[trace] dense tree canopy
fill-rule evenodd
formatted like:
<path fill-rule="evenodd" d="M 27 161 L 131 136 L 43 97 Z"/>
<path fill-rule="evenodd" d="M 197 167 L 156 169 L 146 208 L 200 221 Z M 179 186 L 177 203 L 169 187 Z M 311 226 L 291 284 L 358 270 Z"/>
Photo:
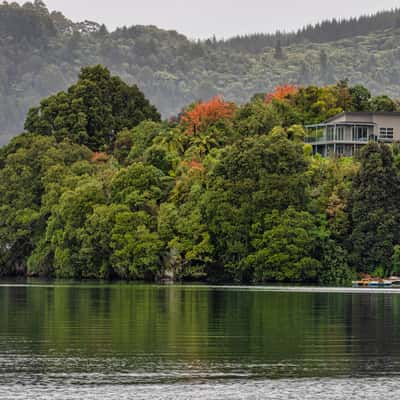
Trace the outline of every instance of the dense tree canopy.
<path fill-rule="evenodd" d="M 391 150 L 388 146 L 371 143 L 361 152 L 361 169 L 354 179 L 351 200 L 351 217 L 353 228 L 351 239 L 354 260 L 361 263 L 367 272 L 372 272 L 380 267 L 390 274 L 392 268 L 391 261 L 394 251 L 394 247 L 400 243 L 400 179 L 393 166 L 393 156 Z"/>
<path fill-rule="evenodd" d="M 31 109 L 26 120 L 25 129 L 30 132 L 53 136 L 60 140 L 68 138 L 79 144 L 83 144 L 94 150 L 110 147 L 113 143 L 118 132 L 125 128 L 132 128 L 145 120 L 160 120 L 160 116 L 154 107 L 150 105 L 143 95 L 136 86 L 129 86 L 117 77 L 112 77 L 107 69 L 101 66 L 83 68 L 79 76 L 78 82 L 69 88 L 67 92 L 61 92 L 42 101 L 40 107 Z"/>
<path fill-rule="evenodd" d="M 62 179 L 62 174 L 71 174 L 70 170 L 78 163 L 85 162 L 90 158 L 90 151 L 86 148 L 67 141 L 57 143 L 54 137 L 42 137 L 30 134 L 26 134 L 17 138 L 7 147 L 2 149 L 0 156 L 0 248 L 1 271 L 9 273 L 25 270 L 27 259 L 41 239 L 48 215 L 49 209 L 42 206 L 44 197 L 49 199 L 58 195 L 53 183 L 49 188 L 49 192 L 45 191 L 46 183 L 44 177 L 57 171 L 57 180 Z"/>
<path fill-rule="evenodd" d="M 0 37 L 11 36 L 16 40 L 34 43 L 38 43 L 41 41 L 47 42 L 52 37 L 56 36 L 57 31 L 52 19 L 44 3 L 40 0 L 35 0 L 34 3 L 27 2 L 22 8 L 15 2 L 11 4 L 3 3 L 0 7 Z"/>
<path fill-rule="evenodd" d="M 247 104 L 240 106 L 216 97 L 189 105 L 178 119 L 161 122 L 157 113 L 137 90 L 112 77 L 105 68 L 99 66 L 83 69 L 78 82 L 67 91 L 42 101 L 40 108 L 32 110 L 27 119 L 27 132 L 17 137 L 0 150 L 0 274 L 13 274 L 84 279 L 126 279 L 157 280 L 167 276 L 175 279 L 250 282 L 312 282 L 346 284 L 358 272 L 389 273 L 399 271 L 400 225 L 400 153 L 398 145 L 388 146 L 370 142 L 357 158 L 325 159 L 311 156 L 310 147 L 304 143 L 303 123 L 320 121 L 342 110 L 368 111 L 377 104 L 384 109 L 391 109 L 393 102 L 390 98 L 374 97 L 363 86 L 349 86 L 346 80 L 326 87 L 309 86 L 297 87 L 284 85 L 269 94 L 258 94 Z"/>

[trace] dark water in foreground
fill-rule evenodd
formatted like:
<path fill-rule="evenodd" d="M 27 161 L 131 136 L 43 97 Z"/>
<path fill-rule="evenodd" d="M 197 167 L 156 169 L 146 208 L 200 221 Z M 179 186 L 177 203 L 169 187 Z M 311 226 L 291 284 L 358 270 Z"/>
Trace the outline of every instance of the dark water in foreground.
<path fill-rule="evenodd" d="M 50 285 L 0 285 L 0 399 L 288 399 L 400 399 L 400 291 L 326 290 L 295 288 L 241 288 L 194 286 L 154 286 L 121 284 L 99 285 L 54 284 Z"/>

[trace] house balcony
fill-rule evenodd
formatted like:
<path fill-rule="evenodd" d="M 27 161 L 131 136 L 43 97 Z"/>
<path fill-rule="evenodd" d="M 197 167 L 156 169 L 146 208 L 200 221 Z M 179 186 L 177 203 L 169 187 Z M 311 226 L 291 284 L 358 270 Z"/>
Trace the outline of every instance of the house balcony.
<path fill-rule="evenodd" d="M 375 133 L 375 124 L 363 123 L 350 123 L 342 122 L 344 123 L 328 124 L 321 124 L 306 126 L 306 128 L 309 134 L 305 139 L 306 143 L 314 145 L 345 144 L 353 145 L 364 144 L 368 143 L 370 141 L 377 141 L 379 140 Z"/>
<path fill-rule="evenodd" d="M 370 141 L 376 141 L 376 137 L 364 138 L 347 138 L 335 139 L 324 137 L 315 137 L 309 136 L 305 138 L 305 142 L 309 144 L 318 145 L 325 145 L 338 143 L 349 144 L 366 144 Z"/>

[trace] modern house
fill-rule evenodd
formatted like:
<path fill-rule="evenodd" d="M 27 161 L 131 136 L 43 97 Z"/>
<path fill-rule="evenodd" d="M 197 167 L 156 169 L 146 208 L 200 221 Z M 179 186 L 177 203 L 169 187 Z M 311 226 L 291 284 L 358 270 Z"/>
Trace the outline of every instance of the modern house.
<path fill-rule="evenodd" d="M 308 132 L 308 136 L 306 142 L 312 144 L 313 150 L 313 154 L 320 154 L 323 156 L 352 156 L 370 141 L 384 142 L 385 143 L 400 142 L 400 112 L 344 112 L 335 116 L 320 124 L 305 126 Z"/>

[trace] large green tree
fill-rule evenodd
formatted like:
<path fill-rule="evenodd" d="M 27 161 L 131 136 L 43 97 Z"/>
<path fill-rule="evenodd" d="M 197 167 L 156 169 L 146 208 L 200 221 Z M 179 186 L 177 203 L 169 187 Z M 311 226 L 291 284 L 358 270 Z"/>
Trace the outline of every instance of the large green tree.
<path fill-rule="evenodd" d="M 109 71 L 104 67 L 99 65 L 94 67 L 87 67 L 82 69 L 77 83 L 69 88 L 67 92 L 61 92 L 42 101 L 39 107 L 32 108 L 29 112 L 25 124 L 25 129 L 30 132 L 54 136 L 59 140 L 68 138 L 77 143 L 86 145 L 93 150 L 98 150 L 108 148 L 114 143 L 117 133 L 126 128 L 131 129 L 144 120 L 160 121 L 160 115 L 139 90 L 137 86 L 129 86 L 117 77 L 112 77 Z"/>
<path fill-rule="evenodd" d="M 359 271 L 366 272 L 372 272 L 377 268 L 383 268 L 390 273 L 391 261 L 395 245 L 400 244 L 400 179 L 393 166 L 393 158 L 391 150 L 386 144 L 369 143 L 362 151 L 360 157 L 361 167 L 353 182 L 351 201 L 351 218 L 352 230 L 351 237 L 352 261 Z"/>
<path fill-rule="evenodd" d="M 314 216 L 304 211 L 299 212 L 290 207 L 281 214 L 276 210 L 266 216 L 263 223 L 254 225 L 252 230 L 254 235 L 253 244 L 255 251 L 246 258 L 245 264 L 254 271 L 255 280 L 260 281 L 316 281 L 323 264 L 318 260 L 319 253 L 327 233 L 317 222 Z"/>
<path fill-rule="evenodd" d="M 221 151 L 208 178 L 208 189 L 202 197 L 202 205 L 204 218 L 210 234 L 212 244 L 215 251 L 215 260 L 218 267 L 223 266 L 229 270 L 239 279 L 252 279 L 247 275 L 247 268 L 242 268 L 243 261 L 253 249 L 250 232 L 253 224 L 263 221 L 266 215 L 273 210 L 284 210 L 288 207 L 305 208 L 307 201 L 307 173 L 308 162 L 303 153 L 302 130 L 297 127 L 285 130 L 280 128 L 274 130 L 268 135 L 257 136 L 243 139 Z"/>
<path fill-rule="evenodd" d="M 57 144 L 54 138 L 30 134 L 26 134 L 16 138 L 6 147 L 1 150 L 0 157 L 0 273 L 24 273 L 26 269 L 26 260 L 43 234 L 47 213 L 42 207 L 42 198 L 45 193 L 45 175 L 55 167 L 59 176 L 65 169 L 80 161 L 89 159 L 92 153 L 86 148 L 64 141 Z"/>

